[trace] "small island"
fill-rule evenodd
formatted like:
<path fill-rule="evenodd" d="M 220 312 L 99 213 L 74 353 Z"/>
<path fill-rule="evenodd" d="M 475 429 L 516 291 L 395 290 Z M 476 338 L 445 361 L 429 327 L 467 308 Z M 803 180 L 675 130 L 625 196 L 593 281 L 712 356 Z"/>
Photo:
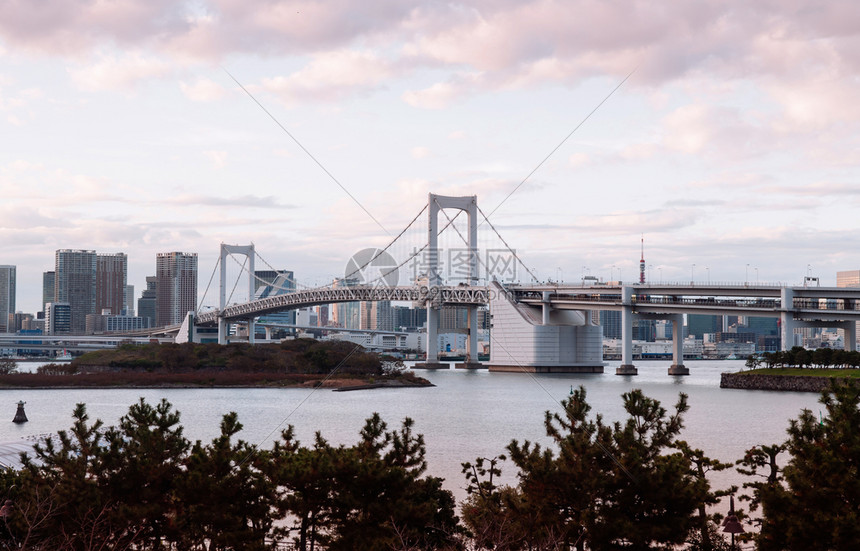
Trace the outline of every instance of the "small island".
<path fill-rule="evenodd" d="M 228 345 L 187 343 L 179 344 L 123 344 L 116 348 L 89 352 L 67 363 L 43 365 L 34 373 L 20 373 L 13 369 L 0 369 L 0 388 L 220 388 L 319 387 L 343 390 L 386 387 L 410 387 L 433 386 L 428 381 L 407 370 L 399 359 L 370 352 L 359 345 L 345 341 L 319 341 L 312 339 L 296 339 L 274 344 L 233 343 Z"/>
<path fill-rule="evenodd" d="M 788 351 L 766 352 L 757 357 L 753 356 L 747 357 L 746 370 L 734 373 L 721 373 L 720 388 L 755 390 L 771 390 L 809 392 L 821 392 L 828 389 L 835 383 L 860 383 L 860 354 L 856 351 L 848 351 L 825 348 L 810 350 L 797 346 Z"/>

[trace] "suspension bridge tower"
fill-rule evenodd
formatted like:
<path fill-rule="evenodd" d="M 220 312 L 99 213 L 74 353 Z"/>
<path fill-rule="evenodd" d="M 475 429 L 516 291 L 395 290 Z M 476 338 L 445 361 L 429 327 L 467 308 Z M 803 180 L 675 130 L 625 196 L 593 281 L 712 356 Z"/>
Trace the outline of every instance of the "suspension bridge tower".
<path fill-rule="evenodd" d="M 477 196 L 467 196 L 459 197 L 438 195 L 431 193 L 428 196 L 428 244 L 427 283 L 429 292 L 427 301 L 426 362 L 414 367 L 431 369 L 440 368 L 448 369 L 447 365 L 439 362 L 439 347 L 438 334 L 441 297 L 437 291 L 444 285 L 440 267 L 438 243 L 439 228 L 438 223 L 439 212 L 444 213 L 444 208 L 465 211 L 468 217 L 468 236 L 460 235 L 466 245 L 468 256 L 468 273 L 466 277 L 466 285 L 476 286 L 479 280 L 478 261 L 478 220 Z M 467 347 L 468 352 L 464 363 L 456 366 L 466 368 L 478 368 L 482 366 L 478 361 L 478 305 L 466 305 L 468 326 Z M 454 222 L 448 217 L 449 222 Z"/>
<path fill-rule="evenodd" d="M 255 292 L 255 249 L 253 243 L 247 246 L 237 245 L 230 245 L 221 243 L 220 254 L 220 280 L 219 313 L 224 311 L 227 301 L 227 257 L 233 254 L 244 255 L 247 259 L 247 265 L 249 300 L 253 300 Z M 218 344 L 227 344 L 227 321 L 219 314 L 218 323 Z M 248 335 L 249 343 L 253 344 L 255 341 L 255 329 L 254 316 L 248 317 Z"/>

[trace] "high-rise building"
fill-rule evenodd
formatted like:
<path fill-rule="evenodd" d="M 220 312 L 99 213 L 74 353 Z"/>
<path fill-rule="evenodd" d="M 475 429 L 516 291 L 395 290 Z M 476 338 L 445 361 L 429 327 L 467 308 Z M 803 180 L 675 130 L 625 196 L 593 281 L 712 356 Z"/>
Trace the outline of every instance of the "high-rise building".
<path fill-rule="evenodd" d="M 146 288 L 142 293 L 140 298 L 137 304 L 138 316 L 146 320 L 146 327 L 155 327 L 156 315 L 157 278 L 149 275 L 146 279 Z"/>
<path fill-rule="evenodd" d="M 267 270 L 263 271 L 255 271 L 256 286 L 254 299 L 260 299 L 295 292 L 296 286 L 293 271 L 285 270 Z M 297 314 L 295 310 L 281 312 L 263 315 L 258 319 L 258 323 L 267 323 L 291 325 L 296 325 Z M 283 330 L 274 332 L 277 337 L 288 333 L 293 334 L 294 330 Z"/>
<path fill-rule="evenodd" d="M 848 271 L 837 271 L 837 287 L 860 287 L 860 270 L 852 270 Z"/>
<path fill-rule="evenodd" d="M 170 252 L 157 254 L 156 263 L 156 326 L 162 326 L 181 323 L 189 311 L 195 311 L 197 303 L 197 253 Z"/>
<path fill-rule="evenodd" d="M 0 265 L 0 333 L 13 332 L 10 329 L 10 315 L 13 323 L 16 309 L 16 266 L 10 265 Z"/>
<path fill-rule="evenodd" d="M 96 262 L 96 308 L 94 313 L 103 314 L 105 310 L 109 310 L 111 315 L 121 315 L 125 309 L 126 299 L 127 271 L 127 255 L 122 253 L 114 254 L 98 254 Z"/>
<path fill-rule="evenodd" d="M 361 315 L 360 302 L 349 302 L 333 304 L 331 308 L 331 322 L 332 326 L 340 327 L 350 329 L 359 329 L 361 324 Z M 337 288 L 350 287 L 358 284 L 358 280 L 354 278 L 338 278 L 333 283 L 332 287 Z"/>
<path fill-rule="evenodd" d="M 848 271 L 837 271 L 837 287 L 860 287 L 860 270 L 852 270 Z M 856 322 L 855 327 L 855 334 L 858 339 L 860 339 L 860 322 Z M 844 341 L 844 331 L 840 329 L 839 334 L 843 336 L 843 343 Z M 848 342 L 843 345 L 848 349 Z"/>
<path fill-rule="evenodd" d="M 688 335 L 696 337 L 698 339 L 702 339 L 704 334 L 712 334 L 723 331 L 722 322 L 722 316 L 695 314 L 687 314 L 686 319 L 687 319 Z"/>
<path fill-rule="evenodd" d="M 45 305 L 45 334 L 51 335 L 62 334 L 69 334 L 71 331 L 71 324 L 72 310 L 70 304 L 66 302 L 61 303 L 57 302 L 50 302 Z"/>
<path fill-rule="evenodd" d="M 121 313 L 121 315 L 125 315 L 133 317 L 135 312 L 134 305 L 134 285 L 126 285 L 124 296 L 124 313 Z"/>
<path fill-rule="evenodd" d="M 53 303 L 68 303 L 70 310 L 70 333 L 75 334 L 84 334 L 86 327 L 86 315 L 96 313 L 96 268 L 97 256 L 95 251 L 89 250 L 71 250 L 65 249 L 55 251 L 55 295 Z"/>
<path fill-rule="evenodd" d="M 42 312 L 45 312 L 45 305 L 49 302 L 53 302 L 55 299 L 55 271 L 47 271 L 43 273 L 42 305 Z"/>

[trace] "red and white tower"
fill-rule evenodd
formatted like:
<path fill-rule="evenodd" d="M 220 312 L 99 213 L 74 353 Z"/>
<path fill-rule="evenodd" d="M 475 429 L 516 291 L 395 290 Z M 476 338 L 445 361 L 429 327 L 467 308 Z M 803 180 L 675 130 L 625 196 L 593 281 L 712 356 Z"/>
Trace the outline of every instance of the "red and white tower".
<path fill-rule="evenodd" d="M 641 256 L 639 268 L 640 274 L 639 283 L 644 285 L 645 281 L 645 271 L 644 248 L 644 234 L 641 239 Z"/>

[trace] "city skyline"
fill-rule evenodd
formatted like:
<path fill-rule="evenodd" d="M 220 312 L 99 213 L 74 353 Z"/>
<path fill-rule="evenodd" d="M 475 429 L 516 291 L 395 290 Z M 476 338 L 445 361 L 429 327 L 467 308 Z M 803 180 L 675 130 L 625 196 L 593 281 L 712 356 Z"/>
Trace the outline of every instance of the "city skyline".
<path fill-rule="evenodd" d="M 679 3 L 670 12 L 660 3 L 463 2 L 444 6 L 421 2 L 283 4 L 207 0 L 193 3 L 127 2 L 120 5 L 12 4 L 0 8 L 0 126 L 5 137 L 0 153 L 0 264 L 17 266 L 17 309 L 34 313 L 41 305 L 41 274 L 54 268 L 51 256 L 58 249 L 121 251 L 128 255 L 128 282 L 141 291 L 160 251 L 197 251 L 202 288 L 218 256 L 218 243 L 252 243 L 275 268 L 292 270 L 305 285 L 332 282 L 355 251 L 384 245 L 395 234 L 422 208 L 428 192 L 478 196 L 482 209 L 540 278 L 579 281 L 582 275 L 637 281 L 640 239 L 644 233 L 647 279 L 781 282 L 798 285 L 807 274 L 835 287 L 837 272 L 860 267 L 860 239 L 852 223 L 860 194 L 857 178 L 858 127 L 856 42 L 858 7 L 848 3 Z M 234 83 L 223 66 L 338 180 L 334 181 Z M 529 175 L 632 71 L 632 76 L 533 173 Z"/>

